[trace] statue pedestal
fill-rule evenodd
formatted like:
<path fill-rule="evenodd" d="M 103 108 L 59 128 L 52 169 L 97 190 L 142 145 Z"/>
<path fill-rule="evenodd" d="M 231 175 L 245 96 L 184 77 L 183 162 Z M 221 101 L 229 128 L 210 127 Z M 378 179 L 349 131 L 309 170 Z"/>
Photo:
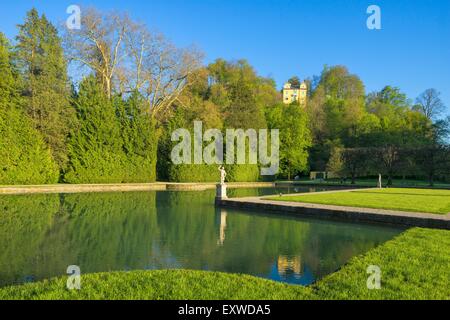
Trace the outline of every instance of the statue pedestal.
<path fill-rule="evenodd" d="M 227 185 L 225 184 L 218 184 L 216 187 L 216 201 L 219 200 L 228 199 L 227 194 Z"/>

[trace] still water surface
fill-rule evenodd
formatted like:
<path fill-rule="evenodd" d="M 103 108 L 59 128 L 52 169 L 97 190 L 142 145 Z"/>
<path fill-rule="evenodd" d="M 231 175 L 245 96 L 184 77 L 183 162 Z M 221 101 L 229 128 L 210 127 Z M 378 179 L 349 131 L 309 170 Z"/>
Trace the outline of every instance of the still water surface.
<path fill-rule="evenodd" d="M 36 281 L 63 275 L 69 265 L 78 265 L 83 273 L 130 270 L 178 268 L 243 273 L 294 284 L 308 285 L 337 270 L 352 257 L 366 252 L 399 234 L 402 230 L 388 227 L 360 224 L 353 224 L 294 218 L 265 213 L 218 209 L 214 207 L 214 190 L 202 192 L 154 192 L 0 196 L 0 286 Z M 271 189 L 243 189 L 230 191 L 232 196 L 250 196 L 312 191 L 316 189 Z"/>

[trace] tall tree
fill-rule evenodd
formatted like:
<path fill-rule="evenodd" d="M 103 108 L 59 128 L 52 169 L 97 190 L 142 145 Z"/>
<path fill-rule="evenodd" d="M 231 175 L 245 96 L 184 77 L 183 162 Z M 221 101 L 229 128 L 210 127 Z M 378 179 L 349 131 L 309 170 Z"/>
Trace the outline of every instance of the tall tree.
<path fill-rule="evenodd" d="M 141 96 L 139 92 L 135 92 L 125 101 L 120 97 L 115 97 L 115 108 L 120 125 L 120 129 L 123 146 L 123 150 L 126 160 L 124 164 L 125 182 L 153 182 L 157 179 L 155 170 L 156 166 L 157 142 L 158 138 L 154 120 L 149 117 L 145 110 L 145 99 Z"/>
<path fill-rule="evenodd" d="M 426 89 L 418 98 L 417 97 L 415 109 L 423 114 L 430 120 L 434 120 L 438 118 L 445 110 L 445 106 L 443 102 L 440 98 L 440 93 L 435 89 Z"/>
<path fill-rule="evenodd" d="M 307 113 L 297 105 L 293 104 L 286 107 L 283 103 L 266 108 L 266 115 L 269 129 L 280 129 L 280 175 L 286 177 L 290 180 L 294 175 L 308 170 L 308 150 L 312 143 L 311 133 L 308 127 Z"/>
<path fill-rule="evenodd" d="M 373 151 L 374 156 L 377 160 L 374 168 L 388 176 L 388 185 L 391 185 L 395 174 L 399 174 L 408 163 L 412 154 L 406 150 L 422 147 L 427 141 L 426 137 L 430 132 L 431 126 L 430 122 L 426 117 L 419 113 L 410 109 L 408 100 L 405 95 L 397 88 L 387 86 L 379 92 L 370 94 L 367 100 L 367 108 L 371 113 L 379 118 L 379 124 L 372 126 L 374 130 L 363 135 L 362 141 L 370 142 L 370 146 L 375 149 Z"/>
<path fill-rule="evenodd" d="M 429 134 L 426 137 L 425 143 L 413 149 L 412 152 L 417 167 L 427 176 L 430 186 L 433 186 L 435 179 L 438 174 L 444 174 L 450 170 L 450 147 L 447 140 L 450 135 L 450 122 L 445 120 L 438 120 L 432 127 Z"/>
<path fill-rule="evenodd" d="M 107 96 L 94 75 L 86 78 L 81 82 L 77 98 L 74 103 L 78 119 L 76 127 L 72 134 L 69 144 L 69 151 L 70 161 L 68 171 L 65 176 L 66 181 L 70 183 L 120 183 L 124 181 L 126 176 L 126 172 L 125 158 L 120 128 L 112 102 Z M 134 148 L 130 144 L 127 148 Z"/>
<path fill-rule="evenodd" d="M 264 115 L 264 107 L 270 104 L 277 95 L 274 84 L 267 79 L 258 76 L 252 66 L 246 60 L 240 60 L 236 62 L 229 62 L 219 59 L 208 66 L 211 85 L 209 89 L 210 95 L 209 99 L 214 103 L 219 106 L 223 115 L 226 127 L 246 129 L 250 128 L 257 129 L 266 127 Z M 266 97 L 261 100 L 261 96 Z"/>
<path fill-rule="evenodd" d="M 313 133 L 313 146 L 311 149 L 311 165 L 314 170 L 321 171 L 325 171 L 332 151 L 334 147 L 342 145 L 345 147 L 352 145 L 357 134 L 359 124 L 364 118 L 366 113 L 365 106 L 365 88 L 363 83 L 358 76 L 350 73 L 346 67 L 342 66 L 335 66 L 331 67 L 325 67 L 320 77 L 318 84 L 313 93 L 307 108 L 310 120 L 309 124 L 311 132 Z"/>
<path fill-rule="evenodd" d="M 19 95 L 17 72 L 13 69 L 10 58 L 10 50 L 9 45 L 4 35 L 0 33 L 0 147 L 0 184 L 36 184 L 55 183 L 58 179 L 58 170 L 39 132 L 34 129 L 31 122 L 21 108 L 22 101 Z"/>
<path fill-rule="evenodd" d="M 145 98 L 150 115 L 159 119 L 166 117 L 171 106 L 182 94 L 189 83 L 192 73 L 199 68 L 202 56 L 195 48 L 181 49 L 176 47 L 162 35 L 150 33 L 145 25 L 134 22 L 125 14 L 119 14 L 112 12 L 100 12 L 94 9 L 87 9 L 83 11 L 81 29 L 77 30 L 67 30 L 65 37 L 65 46 L 69 59 L 77 65 L 85 68 L 94 73 L 102 84 L 106 95 L 111 99 L 114 94 L 130 94 L 137 91 Z"/>
<path fill-rule="evenodd" d="M 67 156 L 66 141 L 74 113 L 68 100 L 70 93 L 70 86 L 68 82 L 66 62 L 58 33 L 56 29 L 47 19 L 44 15 L 40 16 L 36 10 L 32 9 L 28 13 L 24 24 L 19 25 L 19 33 L 17 37 L 16 55 L 16 62 L 23 77 L 23 93 L 26 98 L 26 110 L 32 120 L 35 127 L 43 136 L 61 170 L 63 170 L 68 160 Z"/>

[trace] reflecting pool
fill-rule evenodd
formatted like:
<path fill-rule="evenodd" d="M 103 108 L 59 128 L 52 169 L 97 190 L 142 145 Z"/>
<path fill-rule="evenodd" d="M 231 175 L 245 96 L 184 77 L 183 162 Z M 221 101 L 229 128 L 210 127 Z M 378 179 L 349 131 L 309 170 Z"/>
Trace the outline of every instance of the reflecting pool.
<path fill-rule="evenodd" d="M 78 265 L 83 273 L 129 270 L 181 268 L 185 269 L 208 270 L 248 274 L 294 284 L 308 285 L 337 270 L 353 256 L 362 254 L 399 234 L 403 230 L 383 226 L 302 219 L 258 212 L 219 209 L 214 207 L 214 190 L 200 192 L 154 192 L 0 196 L 0 286 L 29 282 L 65 275 L 68 265 Z M 239 189 L 230 191 L 231 196 L 250 196 L 315 191 L 320 189 Z"/>

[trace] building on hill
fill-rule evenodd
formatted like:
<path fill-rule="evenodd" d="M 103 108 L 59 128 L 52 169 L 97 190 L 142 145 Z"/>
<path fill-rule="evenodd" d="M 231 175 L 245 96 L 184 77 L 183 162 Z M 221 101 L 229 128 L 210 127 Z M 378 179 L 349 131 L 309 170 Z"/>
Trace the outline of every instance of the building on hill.
<path fill-rule="evenodd" d="M 307 100 L 307 90 L 308 90 L 307 86 L 305 82 L 302 82 L 299 86 L 295 86 L 288 82 L 284 85 L 283 90 L 283 103 L 286 104 L 290 104 L 296 102 L 300 104 L 301 105 L 305 105 Z"/>

